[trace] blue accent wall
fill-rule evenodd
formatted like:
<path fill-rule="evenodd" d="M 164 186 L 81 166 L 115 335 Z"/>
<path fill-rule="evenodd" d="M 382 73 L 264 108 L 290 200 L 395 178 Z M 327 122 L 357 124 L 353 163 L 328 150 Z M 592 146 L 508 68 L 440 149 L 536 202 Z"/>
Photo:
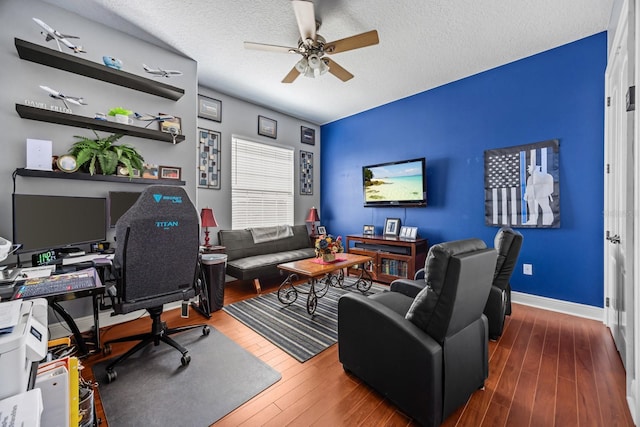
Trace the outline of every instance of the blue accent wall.
<path fill-rule="evenodd" d="M 519 229 L 525 238 L 512 283 L 514 291 L 599 307 L 603 307 L 603 234 L 604 78 L 607 56 L 607 40 L 604 32 L 521 60 L 324 125 L 321 130 L 321 222 L 331 234 L 341 235 L 362 233 L 363 224 L 373 224 L 379 234 L 386 218 L 401 218 L 402 225 L 419 226 L 419 235 L 428 239 L 430 244 L 472 237 L 482 238 L 491 247 L 497 229 L 484 224 L 484 150 L 525 144 L 553 139 L 560 140 L 560 173 L 561 223 L 559 229 Z M 364 208 L 363 203 L 361 169 L 363 165 L 423 157 L 427 158 L 427 176 L 428 206 L 424 208 Z M 522 275 L 522 263 L 533 264 L 533 276 Z"/>

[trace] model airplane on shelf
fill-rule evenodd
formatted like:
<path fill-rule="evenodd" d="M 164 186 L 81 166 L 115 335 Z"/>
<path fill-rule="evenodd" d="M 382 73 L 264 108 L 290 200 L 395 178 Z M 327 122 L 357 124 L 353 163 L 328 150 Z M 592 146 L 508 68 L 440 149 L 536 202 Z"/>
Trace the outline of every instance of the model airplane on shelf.
<path fill-rule="evenodd" d="M 70 109 L 66 103 L 67 101 L 73 104 L 78 105 L 88 105 L 84 100 L 84 98 L 82 97 L 67 96 L 47 86 L 39 85 L 42 89 L 49 93 L 49 96 L 55 99 L 61 100 L 67 109 Z"/>
<path fill-rule="evenodd" d="M 176 70 L 165 70 L 160 68 L 156 68 L 154 69 L 149 67 L 145 64 L 143 64 L 143 67 L 146 72 L 155 75 L 153 76 L 163 77 L 180 76 L 184 74 L 180 71 Z"/>
<path fill-rule="evenodd" d="M 145 121 L 150 122 L 144 127 L 148 127 L 151 123 L 155 122 L 159 122 L 160 123 L 165 121 L 174 119 L 175 117 L 171 115 L 161 114 L 156 115 L 144 114 L 144 115 L 134 112 L 134 118 L 140 121 Z"/>
<path fill-rule="evenodd" d="M 72 43 L 67 39 L 72 38 L 80 38 L 76 36 L 62 34 L 58 31 L 54 29 L 41 20 L 37 18 L 32 19 L 44 30 L 40 33 L 45 36 L 45 41 L 55 40 L 57 44 L 59 51 L 62 51 L 60 44 L 61 42 L 76 53 L 86 53 L 81 46 Z"/>

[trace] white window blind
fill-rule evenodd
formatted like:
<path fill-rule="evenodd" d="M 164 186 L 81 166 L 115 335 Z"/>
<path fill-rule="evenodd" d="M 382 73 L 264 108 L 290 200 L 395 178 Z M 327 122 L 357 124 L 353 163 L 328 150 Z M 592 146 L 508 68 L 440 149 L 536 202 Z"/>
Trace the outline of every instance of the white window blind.
<path fill-rule="evenodd" d="M 294 201 L 294 153 L 292 148 L 272 146 L 267 144 L 244 140 L 234 136 L 232 140 L 232 229 L 239 229 L 265 226 L 282 225 L 293 225 Z"/>

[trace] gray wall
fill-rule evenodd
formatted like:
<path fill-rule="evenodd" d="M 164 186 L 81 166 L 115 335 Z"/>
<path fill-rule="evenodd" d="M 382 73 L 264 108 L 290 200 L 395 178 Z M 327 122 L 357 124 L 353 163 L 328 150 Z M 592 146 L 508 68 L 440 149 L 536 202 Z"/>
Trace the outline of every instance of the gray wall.
<path fill-rule="evenodd" d="M 72 96 L 84 96 L 88 106 L 69 105 L 75 114 L 91 117 L 97 112 L 107 112 L 111 107 L 120 106 L 142 113 L 167 113 L 180 117 L 186 141 L 175 145 L 151 140 L 125 136 L 120 141 L 137 147 L 148 163 L 182 167 L 187 193 L 195 201 L 195 179 L 193 167 L 196 119 L 197 65 L 193 60 L 180 56 L 45 3 L 31 0 L 5 0 L 0 3 L 0 61 L 3 65 L 0 89 L 4 102 L 0 104 L 0 122 L 3 128 L 2 151 L 0 160 L 0 236 L 12 238 L 11 208 L 12 173 L 17 167 L 26 167 L 26 138 L 53 140 L 53 155 L 65 154 L 75 140 L 74 135 L 94 136 L 90 130 L 19 118 L 15 110 L 15 103 L 22 104 L 26 99 L 57 105 L 62 103 L 49 97 L 39 86 L 45 85 Z M 147 77 L 141 63 L 184 71 L 184 76 L 163 80 L 185 90 L 185 95 L 177 102 L 20 59 L 14 45 L 15 37 L 57 50 L 55 41 L 46 42 L 33 18 L 38 17 L 59 32 L 81 36 L 76 42 L 84 47 L 86 54 L 77 54 L 88 60 L 102 64 L 102 55 L 118 57 L 124 62 L 123 70 Z M 109 191 L 141 191 L 145 186 L 137 184 L 16 177 L 16 193 L 27 193 L 106 197 Z"/>
<path fill-rule="evenodd" d="M 191 59 L 130 36 L 46 3 L 34 0 L 0 0 L 0 59 L 1 67 L 0 92 L 4 101 L 0 106 L 0 122 L 3 128 L 0 156 L 0 236 L 12 239 L 12 174 L 15 169 L 26 166 L 26 138 L 53 140 L 53 155 L 65 154 L 75 140 L 74 135 L 94 135 L 89 130 L 19 118 L 14 106 L 30 100 L 56 105 L 60 102 L 52 99 L 38 86 L 45 85 L 72 96 L 84 96 L 88 106 L 71 106 L 74 114 L 91 117 L 97 112 L 107 112 L 111 107 L 120 106 L 142 113 L 166 113 L 181 117 L 185 141 L 176 145 L 128 136 L 122 137 L 121 142 L 136 146 L 149 163 L 181 167 L 186 191 L 198 209 L 207 206 L 213 207 L 220 227 L 211 231 L 212 243 L 217 243 L 217 229 L 231 229 L 230 177 L 231 135 L 235 134 L 248 139 L 292 146 L 296 148 L 295 222 L 302 224 L 310 206 L 319 207 L 320 182 L 320 127 L 254 104 L 228 96 L 210 89 L 197 87 L 197 64 Z M 55 41 L 45 42 L 33 17 L 39 18 L 58 31 L 80 37 L 76 42 L 84 47 L 86 54 L 75 54 L 101 64 L 103 55 L 115 56 L 124 62 L 123 70 L 149 78 L 142 68 L 142 63 L 182 71 L 185 75 L 161 81 L 185 89 L 185 95 L 177 102 L 19 59 L 13 40 L 18 38 L 57 50 Z M 137 184 L 16 177 L 16 193 L 106 197 L 109 191 L 141 191 L 146 186 Z M 196 189 L 197 126 L 222 132 L 221 190 Z M 299 196 L 299 149 L 314 152 L 314 195 Z M 197 92 L 222 101 L 222 123 L 197 118 Z M 257 115 L 267 116 L 278 121 L 278 139 L 274 140 L 257 135 Z M 91 311 L 88 298 L 64 303 L 74 317 L 89 316 Z M 300 125 L 316 128 L 316 146 L 300 143 Z M 50 311 L 50 324 L 57 320 Z M 11 257 L 2 264 L 15 262 L 15 258 Z M 107 239 L 112 240 L 114 234 L 110 231 Z"/>
<path fill-rule="evenodd" d="M 309 210 L 313 206 L 320 208 L 320 127 L 293 117 L 241 100 L 201 86 L 198 90 L 200 94 L 220 100 L 222 104 L 222 119 L 220 123 L 202 118 L 197 119 L 198 126 L 207 129 L 221 133 L 222 140 L 221 189 L 217 190 L 201 188 L 197 189 L 198 208 L 212 207 L 219 226 L 215 229 L 210 230 L 211 244 L 217 244 L 217 231 L 221 229 L 231 229 L 231 139 L 233 134 L 248 140 L 286 146 L 295 147 L 295 177 L 294 220 L 296 224 L 303 224 Z M 300 150 L 314 153 L 314 184 L 313 195 L 300 195 L 299 170 Z M 277 121 L 277 139 L 268 138 L 257 134 L 258 114 Z M 300 141 L 301 126 L 313 128 L 316 132 L 316 145 L 302 144 Z"/>

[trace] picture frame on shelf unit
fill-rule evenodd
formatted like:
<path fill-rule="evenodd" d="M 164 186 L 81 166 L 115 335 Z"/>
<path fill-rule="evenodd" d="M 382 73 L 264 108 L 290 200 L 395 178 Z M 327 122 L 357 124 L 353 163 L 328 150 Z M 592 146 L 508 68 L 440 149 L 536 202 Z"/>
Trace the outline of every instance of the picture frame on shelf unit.
<path fill-rule="evenodd" d="M 317 229 L 317 235 L 325 235 L 327 234 L 325 226 L 318 226 Z"/>
<path fill-rule="evenodd" d="M 180 117 L 173 117 L 175 118 L 164 120 L 159 122 L 159 130 L 163 132 L 172 134 L 173 135 L 182 135 L 181 128 L 181 121 Z M 159 113 L 159 115 L 163 115 L 165 113 Z"/>
<path fill-rule="evenodd" d="M 221 116 L 222 102 L 219 100 L 199 94 L 198 97 L 198 117 L 210 120 L 217 122 L 221 122 Z"/>
<path fill-rule="evenodd" d="M 417 227 L 405 226 L 400 227 L 400 232 L 399 237 L 403 239 L 411 240 L 415 240 L 417 237 Z"/>
<path fill-rule="evenodd" d="M 258 134 L 264 136 L 272 138 L 277 140 L 277 121 L 260 115 L 258 115 Z"/>
<path fill-rule="evenodd" d="M 384 233 L 383 231 L 384 236 L 389 236 L 398 237 L 398 236 L 400 229 L 400 218 L 386 218 L 384 228 Z"/>
<path fill-rule="evenodd" d="M 180 180 L 181 178 L 181 169 L 180 167 L 168 166 L 159 166 L 159 178 L 164 179 L 169 179 Z"/>
<path fill-rule="evenodd" d="M 363 235 L 369 236 L 373 236 L 375 233 L 375 229 L 374 225 L 364 225 L 363 228 Z"/>
<path fill-rule="evenodd" d="M 315 129 L 303 126 L 301 126 L 301 143 L 312 145 L 315 145 Z"/>
<path fill-rule="evenodd" d="M 158 166 L 153 164 L 144 164 L 143 170 L 142 173 L 142 178 L 153 179 L 158 179 Z"/>

